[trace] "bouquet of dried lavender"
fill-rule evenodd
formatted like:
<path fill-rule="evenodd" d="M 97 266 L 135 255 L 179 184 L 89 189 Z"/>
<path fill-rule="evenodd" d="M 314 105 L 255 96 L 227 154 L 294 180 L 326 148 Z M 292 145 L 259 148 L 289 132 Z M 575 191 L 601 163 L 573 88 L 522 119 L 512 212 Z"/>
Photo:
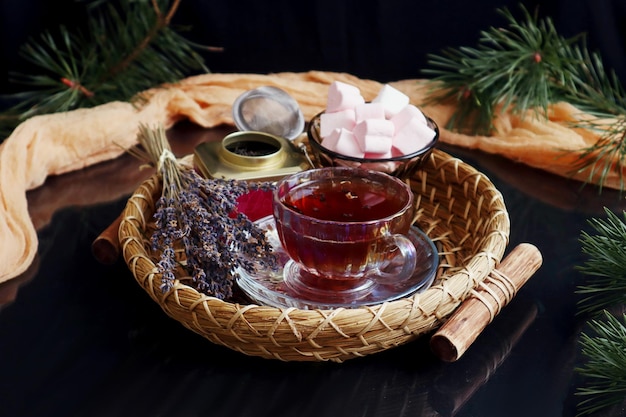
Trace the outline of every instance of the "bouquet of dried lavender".
<path fill-rule="evenodd" d="M 238 267 L 252 273 L 259 267 L 273 269 L 277 266 L 276 256 L 263 231 L 244 214 L 237 212 L 237 199 L 251 190 L 270 190 L 271 184 L 231 180 L 207 179 L 199 175 L 195 170 L 180 163 L 172 153 L 162 125 L 153 130 L 141 124 L 137 138 L 143 149 L 133 149 L 130 153 L 155 166 L 162 179 L 162 195 L 157 201 L 154 215 L 156 228 L 151 238 L 152 249 L 161 251 L 160 259 L 157 264 L 158 270 L 162 275 L 161 289 L 166 293 L 174 284 L 176 269 L 180 266 L 191 276 L 189 285 L 206 294 L 222 299 L 231 298 L 233 285 Z M 176 255 L 176 249 L 181 246 L 185 256 L 181 262 Z"/>

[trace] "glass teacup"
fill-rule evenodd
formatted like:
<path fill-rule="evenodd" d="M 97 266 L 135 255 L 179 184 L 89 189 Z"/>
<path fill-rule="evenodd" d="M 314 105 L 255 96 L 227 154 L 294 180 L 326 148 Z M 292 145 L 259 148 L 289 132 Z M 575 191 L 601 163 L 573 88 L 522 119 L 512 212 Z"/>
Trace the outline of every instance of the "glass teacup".
<path fill-rule="evenodd" d="M 412 191 L 406 183 L 390 175 L 377 171 L 345 167 L 329 167 L 305 171 L 285 177 L 279 181 L 273 195 L 273 213 L 279 238 L 284 249 L 291 259 L 284 267 L 284 283 L 299 293 L 311 293 L 333 296 L 365 290 L 376 282 L 393 280 L 398 281 L 410 278 L 416 266 L 416 250 L 414 244 L 407 236 L 412 223 L 414 209 Z"/>

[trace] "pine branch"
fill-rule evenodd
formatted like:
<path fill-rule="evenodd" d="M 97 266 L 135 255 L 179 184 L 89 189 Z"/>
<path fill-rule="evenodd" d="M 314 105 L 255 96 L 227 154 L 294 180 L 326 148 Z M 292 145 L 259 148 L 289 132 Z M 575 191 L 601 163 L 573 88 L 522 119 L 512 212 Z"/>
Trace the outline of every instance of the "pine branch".
<path fill-rule="evenodd" d="M 180 0 L 175 0 L 170 9 L 167 15 L 163 15 L 156 0 L 151 0 L 152 6 L 155 12 L 156 19 L 154 23 L 149 27 L 146 35 L 122 61 L 118 63 L 109 70 L 107 76 L 112 77 L 121 72 L 139 57 L 142 51 L 146 50 L 154 39 L 158 36 L 159 32 L 167 28 L 174 14 L 180 3 Z M 119 18 L 116 20 L 120 21 L 119 16 L 115 13 L 115 9 L 110 5 L 110 15 Z"/>
<path fill-rule="evenodd" d="M 587 284 L 578 287 L 577 292 L 585 297 L 579 303 L 581 313 L 594 313 L 613 306 L 626 303 L 626 223 L 615 214 L 606 208 L 607 219 L 590 219 L 589 223 L 595 231 L 593 235 L 585 232 L 581 232 L 581 244 L 582 252 L 588 256 L 587 261 L 581 266 L 577 267 L 578 270 L 589 277 Z M 626 212 L 622 212 L 623 218 L 626 219 Z"/>
<path fill-rule="evenodd" d="M 576 72 L 575 88 L 564 91 L 566 100 L 574 104 L 582 110 L 594 116 L 574 124 L 571 127 L 586 129 L 596 133 L 599 137 L 597 142 L 582 150 L 580 157 L 573 168 L 572 173 L 588 172 L 587 182 L 593 182 L 593 178 L 599 173 L 597 183 L 601 190 L 610 172 L 618 172 L 620 182 L 620 190 L 624 190 L 624 182 L 623 173 L 626 166 L 626 93 L 615 72 L 605 69 L 601 57 L 595 53 L 591 53 L 585 48 L 576 47 L 568 51 L 573 55 L 572 60 L 582 62 L 571 70 Z"/>
<path fill-rule="evenodd" d="M 614 71 L 606 70 L 599 54 L 588 51 L 582 36 L 567 39 L 559 36 L 550 18 L 538 19 L 521 6 L 524 20 L 516 20 L 506 8 L 498 11 L 508 20 L 508 27 L 482 31 L 477 48 L 464 47 L 446 50 L 440 55 L 429 55 L 431 67 L 423 71 L 432 76 L 430 93 L 425 102 L 429 104 L 454 101 L 457 109 L 446 127 L 465 133 L 490 135 L 493 131 L 493 121 L 498 112 L 508 111 L 524 115 L 529 109 L 537 117 L 547 117 L 548 104 L 563 100 L 596 117 L 568 126 L 595 131 L 599 137 L 597 143 L 583 149 L 571 173 L 587 173 L 587 182 L 594 182 L 602 188 L 611 172 L 617 172 L 620 180 L 620 190 L 624 189 L 623 171 L 626 167 L 626 93 Z"/>
<path fill-rule="evenodd" d="M 580 241 L 583 253 L 588 254 L 588 260 L 577 269 L 589 277 L 589 283 L 578 287 L 578 292 L 586 297 L 579 302 L 580 312 L 596 315 L 596 319 L 587 322 L 594 335 L 581 333 L 581 350 L 586 359 L 586 363 L 575 370 L 586 378 L 585 385 L 577 390 L 576 394 L 585 398 L 578 403 L 579 416 L 588 415 L 620 403 L 626 394 L 626 327 L 613 315 L 609 314 L 608 310 L 621 306 L 626 305 L 626 212 L 622 212 L 622 218 L 605 208 L 606 219 L 593 218 L 588 221 L 594 230 L 594 234 L 582 232 Z M 626 322 L 626 314 L 621 319 Z"/>
<path fill-rule="evenodd" d="M 566 60 L 574 64 L 568 69 L 573 75 L 574 81 L 571 87 L 563 90 L 565 99 L 575 104 L 585 111 L 601 118 L 620 116 L 626 113 L 626 93 L 620 81 L 615 72 L 605 67 L 600 54 L 590 52 L 584 43 L 580 45 L 573 45 L 562 52 L 569 55 Z"/>
<path fill-rule="evenodd" d="M 595 335 L 583 333 L 581 337 L 582 354 L 586 356 L 587 360 L 583 366 L 576 369 L 578 373 L 587 378 L 587 384 L 577 390 L 576 394 L 586 398 L 578 403 L 578 416 L 587 415 L 621 403 L 626 395 L 626 350 L 624 346 L 626 342 L 626 328 L 622 321 L 626 323 L 626 315 L 622 316 L 621 323 L 617 318 L 605 311 L 602 320 L 591 320 L 590 326 Z"/>
<path fill-rule="evenodd" d="M 164 83 L 174 82 L 192 73 L 209 71 L 198 52 L 200 48 L 209 49 L 188 41 L 170 27 L 171 20 L 181 0 L 140 0 L 129 2 L 109 2 L 95 1 L 88 6 L 89 16 L 86 34 L 70 32 L 66 27 L 60 27 L 57 34 L 47 32 L 42 34 L 39 42 L 30 42 L 22 47 L 22 56 L 40 70 L 41 74 L 32 75 L 14 74 L 13 81 L 28 87 L 27 91 L 13 95 L 18 104 L 0 115 L 0 138 L 5 137 L 22 121 L 37 114 L 46 114 L 93 106 L 116 100 L 137 102 L 139 92 Z"/>
<path fill-rule="evenodd" d="M 574 127 L 583 128 L 596 132 L 599 136 L 598 140 L 593 144 L 585 148 L 580 150 L 580 154 L 578 159 L 572 168 L 572 173 L 587 173 L 587 183 L 596 183 L 601 191 L 610 173 L 615 172 L 618 174 L 619 182 L 619 190 L 624 192 L 625 186 L 625 181 L 623 173 L 626 168 L 626 113 L 617 117 L 608 119 L 599 118 L 575 124 Z"/>
<path fill-rule="evenodd" d="M 482 32 L 476 48 L 467 47 L 445 49 L 441 55 L 429 54 L 429 64 L 433 67 L 422 70 L 432 77 L 432 88 L 426 103 L 438 103 L 455 100 L 457 110 L 447 128 L 471 133 L 488 134 L 493 130 L 492 122 L 498 111 L 510 111 L 521 114 L 531 109 L 543 118 L 547 113 L 548 105 L 563 96 L 562 91 L 574 87 L 575 75 L 569 70 L 577 64 L 571 57 L 563 56 L 563 51 L 569 49 L 577 38 L 566 39 L 559 36 L 550 18 L 541 20 L 536 15 L 532 16 L 525 7 L 520 6 L 525 19 L 518 22 L 507 8 L 497 10 L 508 22 L 508 27 L 490 29 Z"/>

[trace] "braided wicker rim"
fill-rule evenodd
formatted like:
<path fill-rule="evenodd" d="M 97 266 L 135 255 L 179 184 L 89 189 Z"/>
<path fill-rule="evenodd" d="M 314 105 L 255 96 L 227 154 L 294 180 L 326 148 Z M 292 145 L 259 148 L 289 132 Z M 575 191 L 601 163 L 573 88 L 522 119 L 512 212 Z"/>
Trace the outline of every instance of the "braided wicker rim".
<path fill-rule="evenodd" d="M 288 361 L 333 361 L 338 362 L 379 352 L 409 342 L 439 326 L 469 294 L 500 262 L 508 243 L 510 225 L 508 214 L 501 194 L 486 176 L 467 164 L 436 149 L 410 181 L 417 203 L 415 222 L 437 244 L 441 261 L 436 280 L 429 289 L 413 296 L 373 306 L 351 309 L 305 310 L 234 303 L 207 296 L 176 280 L 173 289 L 164 294 L 160 289 L 161 276 L 156 272 L 155 257 L 150 251 L 148 229 L 154 212 L 155 200 L 161 189 L 160 179 L 155 175 L 143 183 L 130 198 L 124 210 L 119 230 L 119 237 L 125 261 L 139 284 L 166 313 L 189 329 L 215 343 L 249 355 Z"/>

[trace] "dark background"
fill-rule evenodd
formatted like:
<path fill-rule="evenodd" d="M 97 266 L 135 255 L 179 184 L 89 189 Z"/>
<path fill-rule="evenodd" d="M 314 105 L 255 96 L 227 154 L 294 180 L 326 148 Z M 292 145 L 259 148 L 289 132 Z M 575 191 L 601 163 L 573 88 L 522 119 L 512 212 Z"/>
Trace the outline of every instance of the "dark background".
<path fill-rule="evenodd" d="M 588 218 L 602 215 L 604 207 L 623 211 L 625 202 L 621 194 L 597 190 L 490 155 L 447 149 L 487 174 L 503 194 L 512 222 L 510 249 L 522 241 L 536 244 L 544 256 L 544 265 L 458 363 L 445 364 L 428 352 L 427 339 L 341 365 L 284 363 L 245 356 L 204 340 L 165 315 L 135 282 L 123 260 L 104 268 L 90 254 L 90 243 L 121 212 L 126 196 L 97 205 L 101 194 L 117 183 L 124 185 L 138 169 L 123 157 L 49 180 L 45 186 L 29 193 L 29 210 L 59 201 L 76 186 L 93 198 L 91 206 L 60 208 L 38 233 L 40 245 L 37 262 L 23 284 L 13 304 L 0 307 L 0 401 L 0 417 L 195 416 L 312 416 L 381 417 L 428 416 L 428 408 L 456 417 L 574 417 L 577 387 L 581 386 L 574 370 L 581 360 L 578 338 L 587 318 L 576 314 L 576 286 L 583 281 L 574 267 L 583 263 L 579 240 L 581 230 L 589 231 Z M 503 21 L 494 10 L 504 5 L 516 11 L 518 2 L 453 0 L 431 1 L 320 1 L 316 2 L 204 1 L 183 0 L 175 22 L 194 26 L 188 36 L 200 43 L 225 47 L 225 53 L 206 55 L 209 68 L 216 72 L 258 72 L 322 70 L 344 71 L 381 81 L 420 77 L 428 54 L 449 46 L 473 45 L 480 31 Z M 28 37 L 63 24 L 80 26 L 84 20 L 83 5 L 67 0 L 0 0 L 0 93 L 9 92 L 8 71 L 24 68 L 17 49 Z M 601 50 L 605 60 L 625 78 L 624 32 L 625 1 L 593 0 L 548 1 L 539 3 L 540 14 L 552 16 L 564 37 L 587 31 L 590 45 Z M 194 135 L 204 137 L 204 130 L 186 131 L 183 125 L 172 133 L 183 143 L 194 143 Z M 614 415 L 625 415 L 623 405 Z M 511 336 L 520 331 L 519 341 Z M 533 9 L 537 2 L 526 2 Z"/>
<path fill-rule="evenodd" d="M 307 2 L 282 0 L 268 1 L 251 0 L 209 1 L 183 0 L 173 23 L 192 27 L 191 32 L 183 32 L 184 36 L 205 45 L 225 47 L 224 52 L 206 54 L 207 64 L 212 72 L 252 72 L 305 71 L 313 69 L 349 72 L 362 78 L 371 78 L 382 82 L 423 77 L 420 71 L 427 66 L 427 53 L 439 53 L 444 47 L 474 46 L 480 31 L 504 22 L 495 9 L 507 7 L 520 18 L 520 3 L 541 16 L 551 16 L 562 36 L 569 37 L 585 32 L 589 46 L 602 54 L 606 66 L 615 70 L 622 80 L 626 80 L 626 0 L 529 0 L 521 2 L 510 0 L 412 0 L 322 0 Z M 14 92 L 24 88 L 9 83 L 9 71 L 28 71 L 28 66 L 19 55 L 19 47 L 30 38 L 36 37 L 44 30 L 56 30 L 61 24 L 78 29 L 85 21 L 85 4 L 74 0 L 0 0 L 0 93 Z"/>

